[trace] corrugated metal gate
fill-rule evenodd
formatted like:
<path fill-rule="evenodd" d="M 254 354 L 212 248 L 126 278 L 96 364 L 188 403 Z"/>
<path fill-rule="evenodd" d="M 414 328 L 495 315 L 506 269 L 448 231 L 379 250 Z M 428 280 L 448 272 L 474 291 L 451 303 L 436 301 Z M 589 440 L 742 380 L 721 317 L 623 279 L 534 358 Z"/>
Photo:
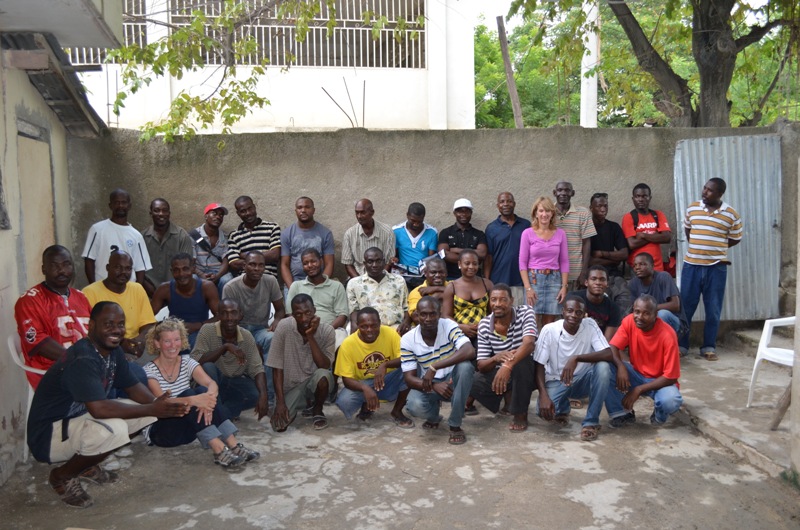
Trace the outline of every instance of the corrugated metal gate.
<path fill-rule="evenodd" d="M 687 243 L 682 223 L 688 204 L 699 199 L 704 184 L 712 177 L 722 177 L 728 185 L 723 199 L 739 213 L 744 223 L 744 240 L 728 252 L 732 263 L 728 271 L 727 284 L 722 314 L 722 320 L 759 320 L 779 316 L 779 277 L 780 273 L 782 180 L 781 173 L 780 137 L 775 135 L 759 135 L 685 140 L 678 142 L 674 162 L 674 188 L 678 225 L 678 281 Z M 698 307 L 694 320 L 704 320 L 703 304 Z"/>

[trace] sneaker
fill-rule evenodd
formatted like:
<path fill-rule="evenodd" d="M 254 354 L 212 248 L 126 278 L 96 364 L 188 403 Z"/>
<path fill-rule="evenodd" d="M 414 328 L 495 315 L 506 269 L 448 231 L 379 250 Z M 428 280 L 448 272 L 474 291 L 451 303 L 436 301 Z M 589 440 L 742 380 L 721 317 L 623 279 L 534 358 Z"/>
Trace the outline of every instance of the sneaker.
<path fill-rule="evenodd" d="M 150 435 L 152 424 L 148 425 L 143 429 L 141 434 L 144 438 L 145 442 L 147 446 L 154 446 L 154 444 L 151 440 Z"/>
<path fill-rule="evenodd" d="M 650 419 L 650 421 L 651 425 L 660 426 L 667 422 L 660 422 L 656 419 L 655 415 L 655 411 L 651 414 Z"/>
<path fill-rule="evenodd" d="M 65 481 L 54 483 L 51 477 L 48 481 L 55 492 L 59 495 L 62 502 L 71 507 L 80 508 L 87 508 L 93 504 L 93 500 L 84 489 L 78 477 L 74 477 Z"/>
<path fill-rule="evenodd" d="M 609 427 L 614 428 L 620 428 L 632 424 L 634 424 L 636 420 L 634 411 L 629 412 L 623 415 L 612 418 L 609 422 Z"/>
<path fill-rule="evenodd" d="M 260 453 L 245 446 L 241 443 L 237 443 L 239 444 L 230 451 L 237 456 L 244 457 L 245 462 L 250 462 L 256 460 L 260 457 Z"/>
<path fill-rule="evenodd" d="M 241 466 L 246 461 L 244 456 L 238 455 L 226 447 L 221 452 L 214 455 L 214 463 L 226 468 L 235 468 Z"/>
<path fill-rule="evenodd" d="M 114 483 L 119 480 L 119 475 L 115 472 L 106 470 L 97 465 L 95 465 L 86 469 L 78 475 L 78 478 L 86 480 L 94 484 L 99 485 Z"/>

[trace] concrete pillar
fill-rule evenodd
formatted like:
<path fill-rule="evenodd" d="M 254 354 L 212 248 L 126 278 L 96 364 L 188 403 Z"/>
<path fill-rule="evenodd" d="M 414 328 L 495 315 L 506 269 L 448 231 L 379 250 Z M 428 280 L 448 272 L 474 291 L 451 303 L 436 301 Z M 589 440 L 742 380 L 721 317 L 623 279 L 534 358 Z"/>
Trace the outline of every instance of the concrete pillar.
<path fill-rule="evenodd" d="M 595 1 L 584 1 L 582 8 L 586 14 L 586 26 L 591 29 L 587 32 L 586 51 L 581 60 L 581 92 L 580 115 L 580 126 L 588 128 L 597 128 L 597 74 L 586 77 L 586 73 L 596 66 L 599 56 L 599 35 L 592 29 L 597 25 L 599 18 L 599 11 Z"/>
<path fill-rule="evenodd" d="M 475 129 L 474 54 L 474 0 L 447 0 L 447 40 L 446 44 L 447 56 L 447 129 Z"/>
<path fill-rule="evenodd" d="M 427 14 L 425 34 L 427 39 L 426 51 L 427 55 L 428 89 L 428 126 L 430 130 L 447 129 L 447 92 L 448 88 L 447 69 L 447 50 L 448 0 L 428 0 L 426 10 Z"/>
<path fill-rule="evenodd" d="M 797 353 L 800 349 L 800 326 L 796 323 L 795 327 L 794 342 L 794 349 L 795 353 L 792 382 L 792 403 L 790 407 L 789 412 L 791 439 L 791 460 L 792 470 L 796 473 L 800 473 L 800 357 Z M 798 217 L 797 233 L 798 235 L 798 255 L 800 258 L 800 217 Z M 795 315 L 800 314 L 800 297 L 797 297 L 795 311 Z M 800 159 L 798 159 L 798 182 L 800 182 Z M 798 199 L 800 199 L 800 187 L 798 187 Z"/>

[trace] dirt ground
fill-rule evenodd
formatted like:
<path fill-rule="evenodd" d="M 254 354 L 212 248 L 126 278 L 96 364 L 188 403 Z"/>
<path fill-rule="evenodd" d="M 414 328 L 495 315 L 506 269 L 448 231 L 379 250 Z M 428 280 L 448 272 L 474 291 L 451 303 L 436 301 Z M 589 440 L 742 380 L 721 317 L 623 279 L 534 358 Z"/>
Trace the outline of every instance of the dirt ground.
<path fill-rule="evenodd" d="M 55 529 L 74 527 L 96 529 L 149 528 L 183 529 L 244 528 L 346 528 L 351 529 L 528 527 L 571 528 L 800 528 L 800 494 L 794 489 L 697 431 L 684 413 L 658 428 L 647 422 L 653 403 L 645 398 L 636 404 L 638 423 L 620 430 L 609 429 L 604 412 L 599 440 L 590 443 L 578 440 L 583 410 L 573 410 L 569 427 L 554 427 L 531 415 L 531 428 L 522 434 L 507 431 L 508 418 L 490 415 L 485 409 L 463 423 L 469 441 L 460 447 L 447 444 L 447 430 L 424 432 L 418 419 L 415 430 L 400 430 L 389 421 L 389 407 L 385 405 L 369 423 L 347 422 L 334 406 L 325 406 L 332 425 L 325 431 L 314 431 L 309 420 L 300 418 L 283 434 L 272 433 L 265 422 L 242 416 L 240 439 L 262 452 L 262 458 L 236 474 L 214 466 L 211 455 L 196 444 L 174 449 L 146 447 L 139 438 L 131 445 L 132 455 L 114 458 L 109 464 L 120 467 L 121 483 L 87 487 L 96 504 L 82 511 L 65 507 L 47 485 L 48 465 L 37 463 L 22 465 L 0 491 L 0 528 Z M 698 398 L 708 366 L 691 359 L 684 367 L 686 393 L 694 408 L 709 407 L 709 401 Z M 753 359 L 737 359 L 737 373 L 730 375 L 731 385 L 741 392 L 739 378 L 748 380 Z M 760 394 L 780 392 L 783 374 L 763 375 L 766 387 Z M 715 396 L 726 390 L 717 386 Z"/>

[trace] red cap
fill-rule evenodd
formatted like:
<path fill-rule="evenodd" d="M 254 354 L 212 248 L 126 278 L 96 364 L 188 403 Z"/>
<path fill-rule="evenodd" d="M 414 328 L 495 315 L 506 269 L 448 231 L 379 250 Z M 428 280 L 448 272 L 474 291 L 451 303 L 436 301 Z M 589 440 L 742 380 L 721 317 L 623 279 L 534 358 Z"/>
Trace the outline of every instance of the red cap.
<path fill-rule="evenodd" d="M 210 211 L 219 209 L 223 211 L 224 215 L 228 215 L 228 211 L 225 207 L 218 203 L 210 203 L 205 207 L 204 211 L 204 215 L 209 213 Z"/>

